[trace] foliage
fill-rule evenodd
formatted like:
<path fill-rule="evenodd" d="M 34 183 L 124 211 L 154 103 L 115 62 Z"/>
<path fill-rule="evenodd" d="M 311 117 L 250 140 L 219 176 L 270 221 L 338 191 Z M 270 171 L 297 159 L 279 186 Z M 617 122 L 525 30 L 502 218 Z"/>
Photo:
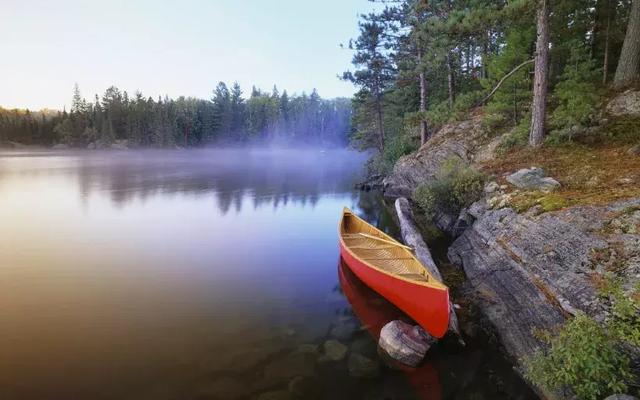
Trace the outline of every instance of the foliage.
<path fill-rule="evenodd" d="M 527 369 L 526 376 L 535 383 L 550 390 L 557 390 L 568 386 L 580 399 L 595 400 L 603 398 L 610 394 L 623 393 L 627 388 L 625 381 L 631 377 L 631 373 L 628 359 L 620 349 L 611 333 L 604 329 L 595 321 L 583 313 L 579 313 L 565 325 L 561 329 L 558 335 L 549 339 L 550 349 L 546 352 L 539 351 L 524 361 Z"/>
<path fill-rule="evenodd" d="M 420 206 L 427 216 L 432 217 L 437 210 L 445 210 L 456 214 L 465 207 L 478 200 L 481 196 L 486 178 L 482 173 L 474 169 L 458 158 L 454 157 L 444 162 L 440 168 L 433 182 L 418 186 L 413 195 L 414 201 Z"/>
<path fill-rule="evenodd" d="M 579 314 L 565 325 L 556 336 L 545 335 L 550 347 L 547 352 L 539 352 L 526 360 L 527 375 L 534 383 L 553 390 L 569 387 L 580 399 L 599 399 L 611 394 L 627 391 L 627 383 L 634 377 L 628 359 L 624 352 L 624 346 L 640 347 L 640 303 L 638 293 L 640 288 L 636 288 L 634 293 L 626 294 L 619 279 L 607 275 L 602 283 L 600 296 L 609 299 L 611 304 L 610 315 L 603 326 L 583 313 Z"/>
<path fill-rule="evenodd" d="M 104 147 L 118 140 L 126 140 L 133 146 L 171 147 L 176 146 L 200 146 L 214 142 L 235 143 L 251 141 L 256 142 L 275 142 L 297 144 L 344 145 L 350 132 L 351 102 L 347 99 L 324 100 L 315 90 L 309 95 L 289 96 L 285 90 L 281 96 L 275 86 L 271 93 L 263 92 L 254 88 L 249 99 L 244 99 L 239 85 L 235 83 L 230 89 L 222 81 L 216 87 L 211 101 L 192 98 L 146 98 L 139 92 L 133 97 L 115 87 L 109 87 L 100 99 L 97 95 L 94 102 L 89 102 L 82 98 L 78 86 L 74 87 L 71 111 L 31 113 L 27 111 L 0 109 L 0 141 L 13 141 L 26 144 L 45 144 L 63 143 L 71 146 L 84 147 L 91 143 Z"/>
<path fill-rule="evenodd" d="M 619 280 L 610 277 L 605 280 L 605 284 L 601 291 L 601 295 L 609 298 L 612 304 L 611 311 L 611 316 L 607 322 L 607 325 L 611 332 L 621 341 L 640 348 L 640 300 L 637 298 L 640 293 L 640 285 L 634 292 L 629 295 L 625 293 Z"/>
<path fill-rule="evenodd" d="M 526 115 L 519 123 L 517 126 L 512 129 L 505 135 L 500 144 L 498 149 L 501 154 L 512 149 L 516 147 L 520 147 L 525 146 L 528 142 L 529 132 L 529 128 L 531 123 L 531 119 L 530 115 Z"/>
<path fill-rule="evenodd" d="M 566 138 L 571 141 L 571 128 L 575 126 L 584 126 L 590 123 L 594 115 L 594 109 L 599 99 L 598 90 L 595 82 L 600 72 L 595 68 L 594 60 L 590 59 L 586 49 L 575 42 L 571 49 L 571 55 L 560 78 L 560 82 L 555 87 L 553 98 L 557 105 L 551 116 L 551 124 L 554 128 L 554 132 L 563 132 Z"/>

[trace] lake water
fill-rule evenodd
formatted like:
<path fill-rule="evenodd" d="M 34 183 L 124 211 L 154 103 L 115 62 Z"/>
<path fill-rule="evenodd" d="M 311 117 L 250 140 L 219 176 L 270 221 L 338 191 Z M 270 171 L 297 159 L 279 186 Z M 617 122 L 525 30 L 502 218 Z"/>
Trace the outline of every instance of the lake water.
<path fill-rule="evenodd" d="M 526 399 L 534 397 L 507 363 L 481 342 L 462 349 L 444 343 L 431 350 L 424 364 L 414 371 L 349 367 L 348 357 L 357 353 L 377 362 L 375 335 L 380 325 L 403 314 L 359 282 L 339 260 L 337 224 L 344 205 L 388 232 L 398 235 L 391 218 L 376 194 L 352 190 L 362 173 L 365 155 L 349 151 L 287 150 L 178 150 L 129 152 L 0 152 L 0 399 L 198 399 L 289 398 L 288 391 L 302 398 L 351 399 Z M 349 347 L 344 361 L 326 361 L 322 344 L 333 337 Z"/>

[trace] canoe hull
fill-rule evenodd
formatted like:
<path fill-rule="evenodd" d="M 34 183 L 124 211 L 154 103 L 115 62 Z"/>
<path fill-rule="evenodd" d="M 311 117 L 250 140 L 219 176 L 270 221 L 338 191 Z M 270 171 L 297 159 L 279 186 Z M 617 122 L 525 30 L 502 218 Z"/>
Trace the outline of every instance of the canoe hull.
<path fill-rule="evenodd" d="M 441 289 L 427 286 L 401 279 L 372 268 L 350 252 L 342 239 L 340 245 L 341 257 L 359 279 L 372 289 L 388 300 L 412 318 L 423 328 L 433 336 L 439 338 L 443 337 L 448 329 L 449 317 L 449 298 L 448 289 Z"/>

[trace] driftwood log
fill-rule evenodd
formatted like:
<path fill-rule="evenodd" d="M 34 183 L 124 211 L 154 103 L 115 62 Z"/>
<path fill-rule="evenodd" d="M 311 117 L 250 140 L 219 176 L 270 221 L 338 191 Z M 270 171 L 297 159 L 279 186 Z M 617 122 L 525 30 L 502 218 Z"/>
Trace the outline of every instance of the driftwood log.
<path fill-rule="evenodd" d="M 437 266 L 434 261 L 430 251 L 423 239 L 421 234 L 417 228 L 414 220 L 410 204 L 407 199 L 402 197 L 395 200 L 395 208 L 400 223 L 401 233 L 405 244 L 413 247 L 416 257 L 427 269 L 431 275 L 440 281 L 443 281 L 442 276 Z M 457 316 L 453 304 L 450 303 L 450 315 L 448 331 L 452 332 L 457 336 L 460 343 L 464 345 L 464 341 L 460 332 Z"/>

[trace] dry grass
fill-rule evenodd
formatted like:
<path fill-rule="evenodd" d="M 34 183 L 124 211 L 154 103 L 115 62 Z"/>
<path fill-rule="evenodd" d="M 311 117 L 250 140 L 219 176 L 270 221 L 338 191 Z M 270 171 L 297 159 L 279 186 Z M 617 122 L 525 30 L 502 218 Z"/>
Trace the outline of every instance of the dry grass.
<path fill-rule="evenodd" d="M 504 183 L 506 175 L 522 168 L 537 166 L 544 168 L 548 175 L 553 177 L 561 183 L 562 187 L 551 195 L 529 192 L 514 197 L 514 204 L 523 203 L 518 207 L 522 212 L 535 204 L 541 204 L 546 212 L 572 205 L 592 204 L 597 205 L 634 197 L 640 197 L 640 157 L 626 154 L 631 145 L 619 143 L 609 145 L 599 144 L 590 145 L 574 143 L 569 145 L 559 146 L 547 146 L 540 149 L 517 148 L 480 166 L 484 171 L 495 176 L 499 183 Z"/>

